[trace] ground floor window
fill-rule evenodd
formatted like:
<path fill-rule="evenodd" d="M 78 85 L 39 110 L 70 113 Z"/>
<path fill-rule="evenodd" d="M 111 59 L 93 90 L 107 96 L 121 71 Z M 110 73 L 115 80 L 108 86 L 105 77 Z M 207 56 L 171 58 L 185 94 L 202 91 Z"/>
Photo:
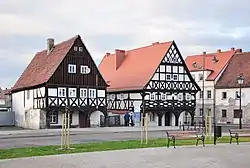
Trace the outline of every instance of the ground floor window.
<path fill-rule="evenodd" d="M 58 122 L 58 112 L 57 111 L 54 111 L 50 112 L 50 117 L 49 115 L 50 119 L 50 124 L 57 124 Z"/>

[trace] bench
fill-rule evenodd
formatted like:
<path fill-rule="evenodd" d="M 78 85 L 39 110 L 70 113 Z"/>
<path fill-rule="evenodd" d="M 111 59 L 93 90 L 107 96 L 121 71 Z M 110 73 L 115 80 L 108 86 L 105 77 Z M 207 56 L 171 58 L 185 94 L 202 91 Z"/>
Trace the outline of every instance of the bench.
<path fill-rule="evenodd" d="M 235 138 L 238 145 L 239 143 L 239 138 L 240 136 L 238 135 L 242 134 L 241 137 L 247 136 L 248 138 L 250 135 L 250 129 L 229 129 L 230 137 L 230 145 L 232 143 L 232 139 Z"/>
<path fill-rule="evenodd" d="M 166 131 L 168 143 L 167 141 L 167 146 L 169 149 L 169 144 L 171 140 L 173 143 L 174 148 L 176 148 L 175 143 L 176 140 L 179 139 L 177 140 L 184 139 L 190 139 L 195 138 L 196 140 L 196 146 L 198 146 L 199 139 L 200 140 L 201 140 L 203 144 L 203 147 L 205 147 L 204 140 L 205 142 L 205 138 L 203 129 L 198 129 L 200 130 L 192 131 Z"/>

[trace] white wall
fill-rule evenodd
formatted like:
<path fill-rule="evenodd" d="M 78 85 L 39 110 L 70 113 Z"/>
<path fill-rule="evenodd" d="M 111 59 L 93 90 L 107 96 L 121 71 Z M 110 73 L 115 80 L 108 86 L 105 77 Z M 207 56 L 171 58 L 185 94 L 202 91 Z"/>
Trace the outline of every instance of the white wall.
<path fill-rule="evenodd" d="M 13 93 L 12 96 L 12 109 L 15 113 L 15 125 L 19 127 L 24 127 L 25 125 L 25 121 L 24 110 L 25 112 L 24 103 L 24 91 L 20 91 L 20 92 Z"/>
<path fill-rule="evenodd" d="M 90 118 L 90 127 L 95 127 L 96 126 L 100 127 L 100 116 L 104 116 L 104 114 L 100 111 L 95 111 L 91 113 Z"/>
<path fill-rule="evenodd" d="M 72 125 L 79 125 L 79 112 L 78 111 L 74 111 L 72 115 Z M 58 114 L 58 123 L 56 124 L 50 124 L 51 126 L 55 126 L 62 125 L 62 121 L 63 117 L 62 112 L 59 111 Z"/>

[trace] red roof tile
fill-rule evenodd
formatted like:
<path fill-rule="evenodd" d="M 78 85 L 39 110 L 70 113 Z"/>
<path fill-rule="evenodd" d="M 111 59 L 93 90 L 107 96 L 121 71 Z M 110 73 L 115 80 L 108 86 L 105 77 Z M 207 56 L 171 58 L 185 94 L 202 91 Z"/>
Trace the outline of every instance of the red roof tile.
<path fill-rule="evenodd" d="M 243 87 L 250 87 L 250 52 L 245 52 L 243 53 L 235 53 L 225 70 L 219 79 L 215 86 L 217 88 L 238 88 L 239 86 L 237 79 L 238 76 L 242 73 L 244 77 L 244 82 L 242 86 Z"/>
<path fill-rule="evenodd" d="M 7 93 L 8 94 L 9 93 L 9 89 L 6 89 L 4 90 L 0 88 L 0 99 L 5 99 Z"/>
<path fill-rule="evenodd" d="M 43 51 L 37 53 L 20 77 L 15 84 L 12 89 L 12 91 L 19 90 L 35 86 L 46 83 L 54 73 L 67 54 L 77 38 L 81 36 L 78 35 L 68 40 L 62 42 L 56 45 L 49 55 L 47 55 L 47 50 L 43 50 Z"/>
<path fill-rule="evenodd" d="M 237 50 L 232 50 L 230 51 L 220 52 L 214 53 L 210 53 L 199 55 L 187 56 L 185 60 L 185 61 L 190 72 L 195 71 L 201 71 L 202 69 L 201 70 L 196 67 L 196 69 L 193 65 L 194 62 L 196 62 L 198 66 L 202 66 L 203 58 L 204 55 L 205 57 L 205 70 L 207 70 L 211 71 L 210 75 L 208 76 L 206 80 L 215 80 L 220 73 L 227 64 L 228 62 L 236 51 Z M 213 60 L 214 56 L 215 57 L 215 55 L 218 60 L 218 62 L 214 63 Z"/>
<path fill-rule="evenodd" d="M 99 69 L 108 85 L 110 85 L 108 88 L 109 91 L 130 90 L 138 90 L 143 88 L 151 78 L 173 42 L 167 42 L 163 43 L 155 43 L 152 45 L 144 47 L 126 51 L 123 60 L 120 65 L 120 59 L 116 59 L 116 54 L 106 54 L 100 64 Z M 119 66 L 117 70 L 116 64 L 117 60 Z M 118 52 L 125 52 L 119 50 Z"/>

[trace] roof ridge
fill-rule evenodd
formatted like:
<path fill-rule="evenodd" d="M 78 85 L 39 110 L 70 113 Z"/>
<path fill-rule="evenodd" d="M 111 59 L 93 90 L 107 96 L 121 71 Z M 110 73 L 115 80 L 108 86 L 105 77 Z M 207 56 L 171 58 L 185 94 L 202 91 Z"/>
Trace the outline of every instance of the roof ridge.
<path fill-rule="evenodd" d="M 74 36 L 66 40 L 61 41 L 53 46 L 55 46 L 55 47 L 64 43 L 67 43 L 68 41 L 78 39 L 76 38 L 80 37 L 80 35 L 75 35 L 77 36 Z M 43 50 L 37 52 L 37 53 L 41 53 L 47 51 L 47 49 L 43 49 Z"/>
<path fill-rule="evenodd" d="M 138 50 L 141 49 L 143 49 L 154 46 L 155 45 L 159 45 L 168 43 L 172 43 L 175 41 L 173 40 L 171 41 L 161 42 L 157 42 L 157 44 L 151 43 L 151 45 L 148 45 L 137 48 L 127 50 L 123 50 L 127 52 Z M 109 55 L 113 55 L 116 53 L 113 53 Z M 152 44 L 153 44 L 153 45 L 152 46 Z"/>
<path fill-rule="evenodd" d="M 209 56 L 215 54 L 219 54 L 216 52 L 212 52 L 214 53 L 210 53 L 202 54 L 204 53 L 199 54 L 189 55 L 186 57 L 200 56 L 204 56 L 202 55 Z M 237 53 L 235 52 L 237 51 L 226 50 L 228 51 L 222 51 L 219 53 L 233 52 Z"/>

